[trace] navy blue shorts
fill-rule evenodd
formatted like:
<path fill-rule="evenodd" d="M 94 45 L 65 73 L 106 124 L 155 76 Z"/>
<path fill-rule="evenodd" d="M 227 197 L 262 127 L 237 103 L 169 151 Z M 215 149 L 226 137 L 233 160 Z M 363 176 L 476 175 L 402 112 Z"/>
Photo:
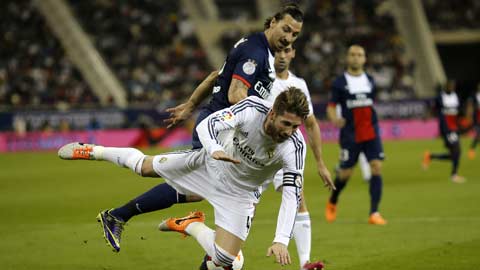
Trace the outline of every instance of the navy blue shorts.
<path fill-rule="evenodd" d="M 451 132 L 441 132 L 441 135 L 444 142 L 445 147 L 450 148 L 459 145 L 459 137 L 458 133 L 454 131 L 449 131 Z"/>
<path fill-rule="evenodd" d="M 377 138 L 371 140 L 360 143 L 352 142 L 341 142 L 340 159 L 340 168 L 345 169 L 352 168 L 357 162 L 360 153 L 363 152 L 365 155 L 368 161 L 375 160 L 384 160 L 384 155 L 382 143 L 380 137 L 375 137 Z"/>
<path fill-rule="evenodd" d="M 195 126 L 193 130 L 192 139 L 192 149 L 198 149 L 203 147 L 199 139 L 196 129 L 200 122 L 209 116 L 212 112 L 210 109 L 204 108 L 199 112 L 197 119 L 196 120 Z"/>

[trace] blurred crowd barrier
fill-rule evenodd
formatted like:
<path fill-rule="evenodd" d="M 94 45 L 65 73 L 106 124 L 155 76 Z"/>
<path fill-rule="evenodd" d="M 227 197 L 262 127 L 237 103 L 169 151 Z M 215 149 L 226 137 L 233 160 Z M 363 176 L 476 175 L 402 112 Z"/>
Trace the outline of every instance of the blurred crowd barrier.
<path fill-rule="evenodd" d="M 169 115 L 162 108 L 150 108 L 142 109 L 138 108 L 118 109 L 102 109 L 100 108 L 87 110 L 83 109 L 64 111 L 51 110 L 33 111 L 24 111 L 0 112 L 0 131 L 15 131 L 21 133 L 36 131 L 71 131 L 126 128 L 135 128 L 146 126 L 150 128 L 163 126 L 163 120 Z M 379 119 L 421 119 L 429 116 L 431 99 L 423 100 L 411 100 L 380 102 L 375 105 Z M 314 103 L 314 108 L 317 118 L 321 119 L 325 119 L 326 102 Z"/>
<path fill-rule="evenodd" d="M 0 133 L 0 152 L 34 151 L 51 150 L 55 150 L 67 143 L 77 141 L 102 145 L 106 146 L 127 147 L 152 147 L 152 146 L 165 148 L 188 147 L 191 142 L 191 130 L 184 127 L 180 127 L 169 131 L 165 128 L 143 129 L 145 128 L 126 129 L 116 130 L 118 129 L 83 131 L 46 131 L 28 132 L 23 134 L 19 134 L 14 132 L 4 132 Z M 435 138 L 438 134 L 438 127 L 436 120 L 384 120 L 380 122 L 381 135 L 384 140 L 399 140 L 430 139 Z M 336 142 L 338 137 L 339 130 L 330 123 L 320 122 L 320 126 L 322 133 L 322 140 L 325 142 Z"/>

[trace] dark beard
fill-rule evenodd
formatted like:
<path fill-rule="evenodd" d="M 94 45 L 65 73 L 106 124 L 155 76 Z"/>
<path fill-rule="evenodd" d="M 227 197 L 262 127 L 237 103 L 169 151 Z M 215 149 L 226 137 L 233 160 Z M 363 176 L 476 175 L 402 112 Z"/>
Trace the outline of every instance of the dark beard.
<path fill-rule="evenodd" d="M 289 138 L 283 138 L 276 130 L 273 123 L 273 120 L 271 120 L 267 122 L 265 129 L 265 133 L 271 137 L 273 141 L 277 143 L 281 143 L 285 141 L 285 140 Z"/>

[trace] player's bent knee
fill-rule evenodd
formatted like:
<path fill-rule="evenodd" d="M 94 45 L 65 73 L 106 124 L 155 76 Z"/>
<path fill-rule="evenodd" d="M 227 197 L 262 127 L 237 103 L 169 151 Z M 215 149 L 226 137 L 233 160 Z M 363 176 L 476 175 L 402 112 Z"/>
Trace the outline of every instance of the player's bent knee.
<path fill-rule="evenodd" d="M 349 169 L 340 169 L 338 172 L 339 179 L 342 181 L 348 181 L 348 180 L 351 176 L 353 173 L 353 169 L 351 168 L 347 168 Z"/>
<path fill-rule="evenodd" d="M 381 174 L 382 166 L 382 161 L 378 160 L 372 160 L 370 163 L 371 171 L 373 175 L 379 175 Z"/>
<path fill-rule="evenodd" d="M 203 198 L 199 196 L 195 195 L 187 195 L 186 198 L 186 202 L 198 202 L 203 200 Z"/>
<path fill-rule="evenodd" d="M 158 177 L 157 173 L 154 171 L 153 166 L 153 156 L 145 156 L 145 157 L 142 164 L 141 171 L 141 175 L 145 177 Z"/>

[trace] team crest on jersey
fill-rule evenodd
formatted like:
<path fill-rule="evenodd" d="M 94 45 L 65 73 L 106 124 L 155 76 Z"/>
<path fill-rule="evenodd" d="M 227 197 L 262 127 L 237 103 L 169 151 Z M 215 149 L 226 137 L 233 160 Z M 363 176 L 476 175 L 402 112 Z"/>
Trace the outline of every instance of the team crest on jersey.
<path fill-rule="evenodd" d="M 232 119 L 233 119 L 234 115 L 233 116 L 232 112 L 228 111 L 223 111 L 222 113 L 221 111 L 220 117 L 222 121 L 228 121 Z"/>
<path fill-rule="evenodd" d="M 302 186 L 302 179 L 300 175 L 297 175 L 295 178 L 295 185 L 299 188 L 303 187 Z"/>
<path fill-rule="evenodd" d="M 255 73 L 256 68 L 257 64 L 256 64 L 255 60 L 251 59 L 248 59 L 247 62 L 244 63 L 242 67 L 244 73 L 248 75 L 251 75 Z"/>
<path fill-rule="evenodd" d="M 266 152 L 267 155 L 269 159 L 273 158 L 273 157 L 275 153 L 275 149 L 268 149 Z"/>
<path fill-rule="evenodd" d="M 163 163 L 167 161 L 168 158 L 166 157 L 162 157 L 159 159 L 159 163 Z"/>

